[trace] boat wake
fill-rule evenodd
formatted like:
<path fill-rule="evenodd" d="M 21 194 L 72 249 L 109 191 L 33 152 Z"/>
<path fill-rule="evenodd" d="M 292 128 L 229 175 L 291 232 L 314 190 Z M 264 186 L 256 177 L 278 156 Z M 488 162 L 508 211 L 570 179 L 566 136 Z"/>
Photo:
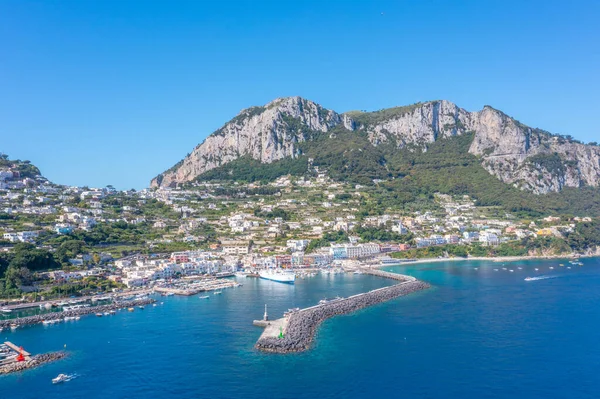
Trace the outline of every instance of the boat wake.
<path fill-rule="evenodd" d="M 557 278 L 562 277 L 557 275 L 555 276 L 541 276 L 531 277 L 527 277 L 523 280 L 528 281 L 533 281 L 549 279 Z"/>

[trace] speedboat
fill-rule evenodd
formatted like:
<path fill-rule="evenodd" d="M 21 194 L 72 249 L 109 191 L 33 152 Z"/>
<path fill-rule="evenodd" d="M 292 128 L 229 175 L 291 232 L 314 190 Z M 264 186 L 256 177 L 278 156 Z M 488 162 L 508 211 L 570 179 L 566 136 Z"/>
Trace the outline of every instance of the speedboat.
<path fill-rule="evenodd" d="M 217 295 L 223 294 L 222 293 L 222 291 L 216 291 L 212 294 Z"/>
<path fill-rule="evenodd" d="M 210 297 L 206 295 L 204 296 L 200 296 L 199 299 L 209 299 Z"/>
<path fill-rule="evenodd" d="M 52 379 L 52 383 L 55 384 L 66 382 L 72 379 L 72 377 L 68 375 L 64 374 L 59 374 L 58 376 Z"/>

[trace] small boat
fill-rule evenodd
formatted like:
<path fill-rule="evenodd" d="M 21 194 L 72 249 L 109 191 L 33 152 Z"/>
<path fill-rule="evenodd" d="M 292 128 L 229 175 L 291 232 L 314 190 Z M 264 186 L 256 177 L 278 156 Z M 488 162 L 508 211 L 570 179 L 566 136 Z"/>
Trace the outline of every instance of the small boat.
<path fill-rule="evenodd" d="M 155 303 L 151 306 L 156 307 L 158 305 Z"/>
<path fill-rule="evenodd" d="M 64 374 L 59 374 L 58 376 L 52 379 L 52 383 L 55 384 L 56 384 L 69 381 L 74 377 Z"/>
<path fill-rule="evenodd" d="M 98 317 L 102 317 L 104 315 L 101 313 L 96 313 L 95 315 Z"/>
<path fill-rule="evenodd" d="M 553 267 L 549 267 L 550 270 L 553 270 L 555 268 Z"/>
<path fill-rule="evenodd" d="M 116 314 L 116 311 L 115 310 L 111 310 L 108 312 L 112 315 Z"/>
<path fill-rule="evenodd" d="M 222 293 L 222 291 L 216 291 L 212 294 L 217 295 L 223 294 Z"/>
<path fill-rule="evenodd" d="M 200 296 L 199 299 L 209 299 L 210 297 L 206 295 L 204 296 Z"/>
<path fill-rule="evenodd" d="M 539 268 L 536 268 L 533 270 L 538 271 L 539 271 Z"/>
<path fill-rule="evenodd" d="M 564 267 L 564 264 L 559 264 L 560 267 Z"/>
<path fill-rule="evenodd" d="M 493 270 L 497 272 L 498 270 L 499 269 L 495 269 Z"/>
<path fill-rule="evenodd" d="M 17 329 L 18 327 L 18 325 L 14 323 L 13 323 L 9 325 L 11 326 L 10 327 L 11 331 L 13 331 Z"/>
<path fill-rule="evenodd" d="M 12 310 L 11 309 L 1 308 L 0 307 L 0 311 L 4 313 L 12 313 Z"/>
<path fill-rule="evenodd" d="M 363 274 L 363 272 L 359 270 L 356 270 L 352 273 L 355 274 Z"/>
<path fill-rule="evenodd" d="M 522 267 L 518 267 L 519 270 L 522 270 Z"/>
<path fill-rule="evenodd" d="M 112 315 L 108 312 L 104 312 L 104 316 L 109 316 Z"/>
<path fill-rule="evenodd" d="M 75 319 L 76 321 L 80 320 L 80 316 L 75 316 Z"/>
<path fill-rule="evenodd" d="M 143 310 L 144 308 L 145 307 L 141 305 L 139 306 L 138 307 L 138 308 Z"/>
<path fill-rule="evenodd" d="M 130 312 L 133 312 L 135 309 L 132 307 L 128 308 L 129 313 Z"/>
<path fill-rule="evenodd" d="M 568 265 L 567 269 L 571 269 L 570 265 L 569 267 Z"/>

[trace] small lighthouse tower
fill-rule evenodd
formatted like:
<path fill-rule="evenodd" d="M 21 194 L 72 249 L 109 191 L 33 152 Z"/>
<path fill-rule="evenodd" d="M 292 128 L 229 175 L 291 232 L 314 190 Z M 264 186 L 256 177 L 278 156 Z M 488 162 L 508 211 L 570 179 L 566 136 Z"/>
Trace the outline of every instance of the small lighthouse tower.
<path fill-rule="evenodd" d="M 265 306 L 265 310 L 263 318 L 264 321 L 268 321 L 267 305 L 266 303 Z"/>

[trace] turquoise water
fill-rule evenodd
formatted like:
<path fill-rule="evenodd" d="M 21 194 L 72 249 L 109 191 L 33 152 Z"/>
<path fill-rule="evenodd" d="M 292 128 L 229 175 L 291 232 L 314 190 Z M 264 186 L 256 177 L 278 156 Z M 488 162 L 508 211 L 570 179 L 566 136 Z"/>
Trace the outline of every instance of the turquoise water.
<path fill-rule="evenodd" d="M 325 322 L 319 330 L 314 348 L 307 353 L 287 355 L 261 354 L 252 349 L 262 330 L 251 325 L 252 320 L 262 317 L 264 303 L 268 304 L 271 317 L 279 317 L 287 308 L 312 305 L 325 297 L 346 296 L 392 283 L 366 275 L 322 276 L 298 281 L 295 286 L 254 279 L 245 279 L 243 287 L 228 290 L 207 300 L 174 297 L 162 298 L 164 305 L 102 318 L 86 317 L 75 323 L 23 328 L 13 333 L 4 331 L 1 336 L 35 353 L 61 349 L 65 343 L 72 356 L 68 359 L 16 375 L 0 377 L 0 397 L 45 398 L 362 398 L 366 397 L 465 398 L 597 398 L 600 391 L 600 346 L 598 338 L 600 325 L 600 260 L 584 259 L 584 266 L 558 267 L 560 261 L 516 262 L 504 265 L 515 272 L 504 271 L 501 264 L 490 262 L 450 262 L 387 268 L 394 271 L 410 274 L 433 284 L 435 288 Z M 63 385 L 52 385 L 50 380 L 60 373 L 76 373 L 81 376 Z M 525 276 L 546 275 L 554 278 L 525 282 Z"/>

